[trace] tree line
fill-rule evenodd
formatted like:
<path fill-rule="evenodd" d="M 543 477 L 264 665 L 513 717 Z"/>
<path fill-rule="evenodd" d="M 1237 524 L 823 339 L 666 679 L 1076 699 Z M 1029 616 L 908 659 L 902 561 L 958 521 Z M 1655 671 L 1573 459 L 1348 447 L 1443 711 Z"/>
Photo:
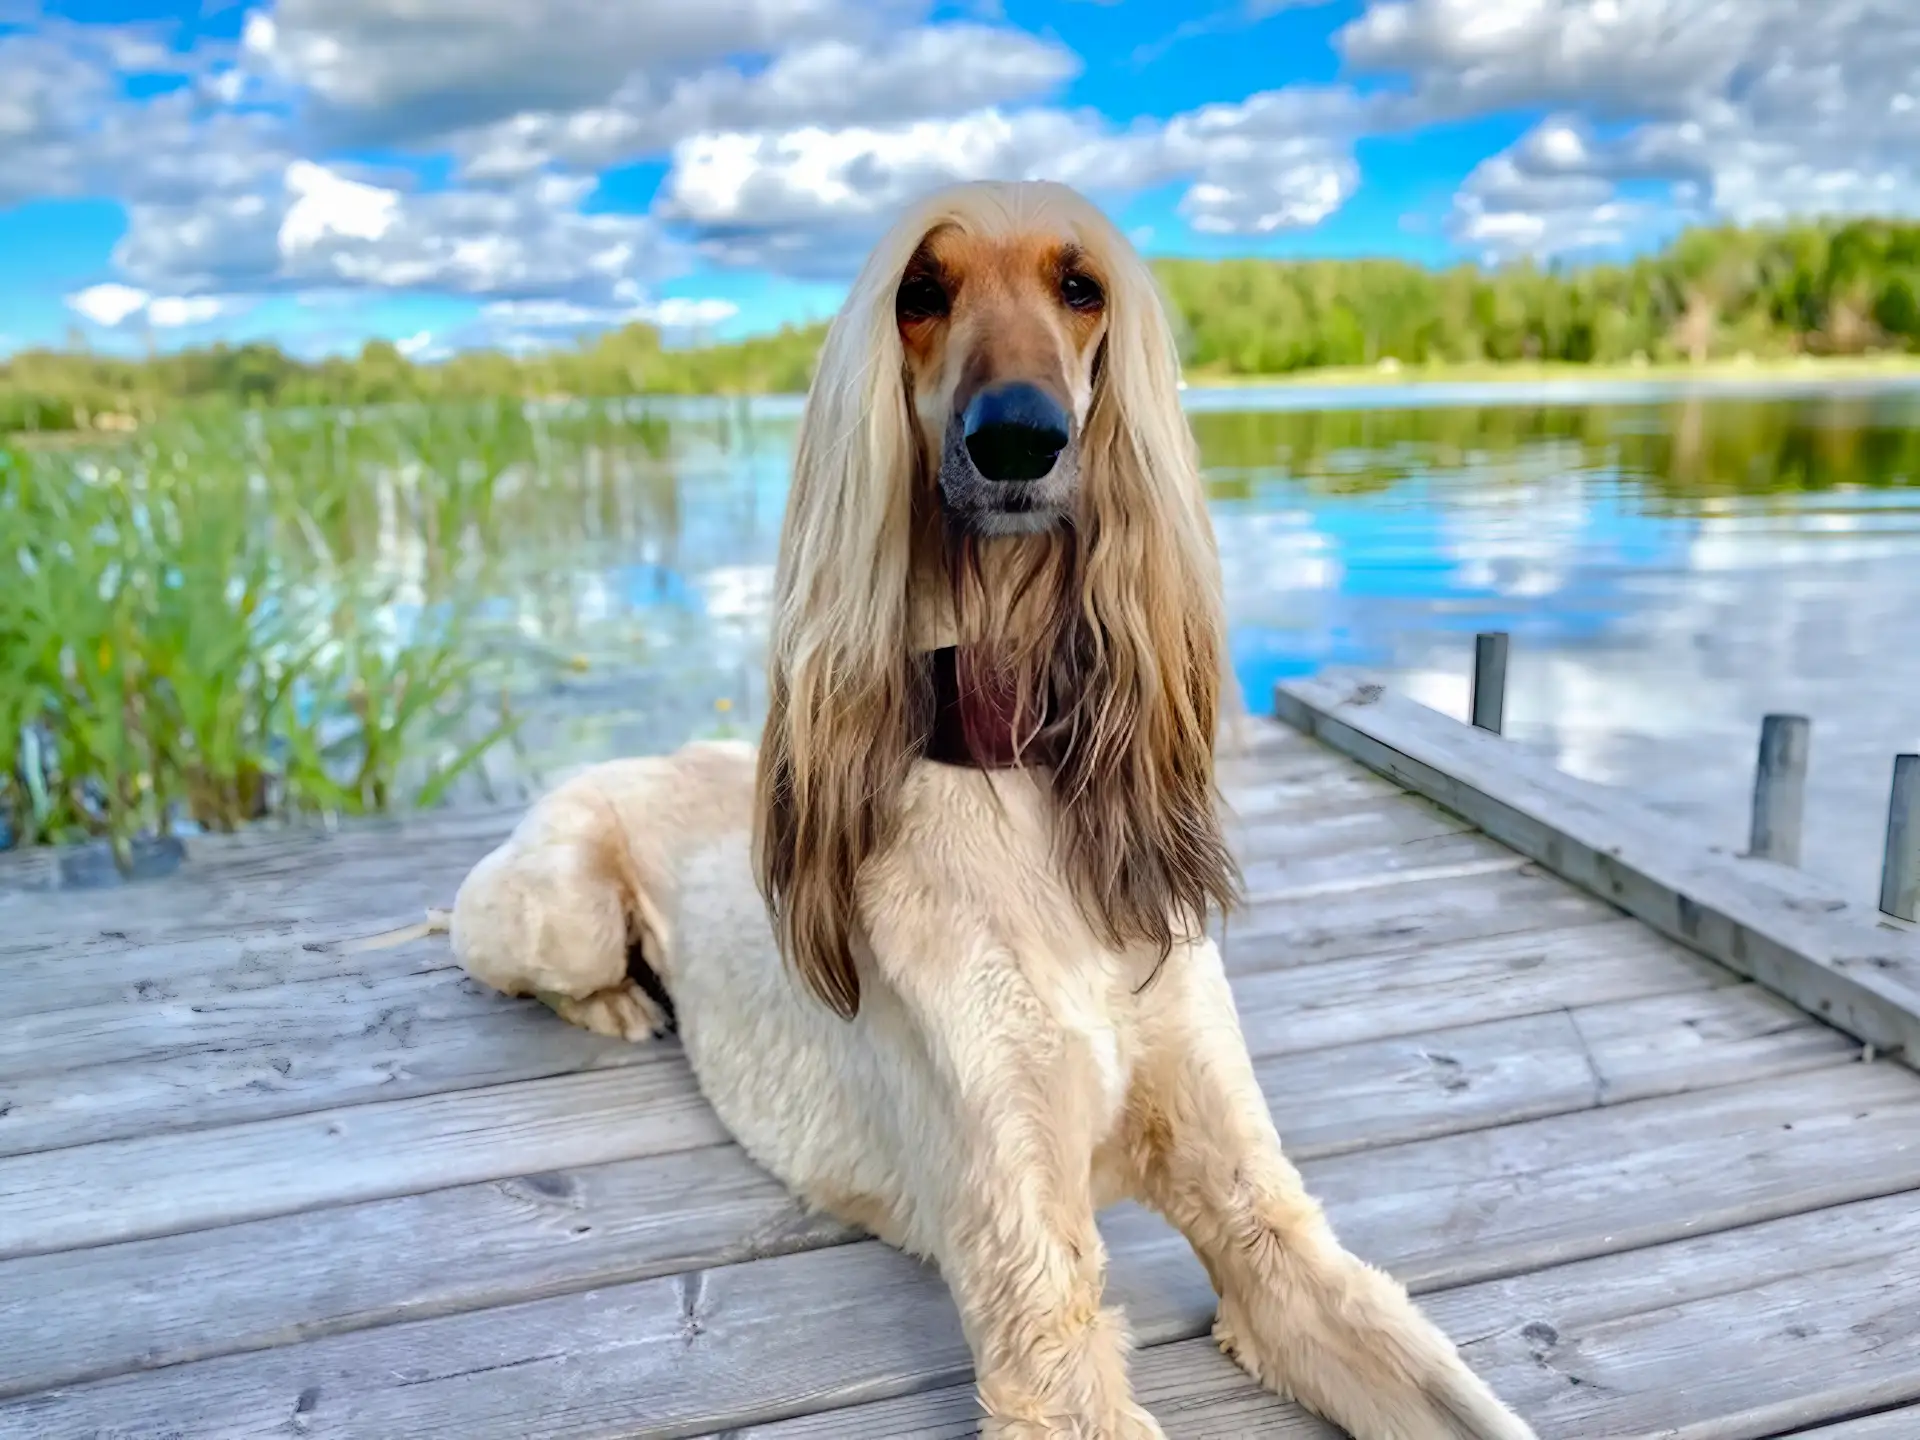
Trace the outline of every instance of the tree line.
<path fill-rule="evenodd" d="M 1153 266 L 1173 312 L 1186 364 L 1195 378 L 1274 376 L 1334 367 L 1400 365 L 1419 367 L 1517 363 L 1622 364 L 1698 363 L 1737 356 L 1850 355 L 1920 350 L 1920 221 L 1857 220 L 1687 229 L 1657 252 L 1616 264 L 1429 268 L 1394 260 L 1156 260 Z M 266 342 L 209 346 L 128 359 L 76 347 L 22 351 L 0 365 L 0 431 L 113 428 L 189 401 L 218 400 L 249 406 L 346 405 L 500 397 L 796 392 L 805 389 L 825 327 L 797 326 L 731 343 L 676 349 L 652 326 L 636 324 L 528 355 L 474 349 L 434 362 L 412 362 L 388 341 L 369 341 L 357 355 L 303 361 Z"/>

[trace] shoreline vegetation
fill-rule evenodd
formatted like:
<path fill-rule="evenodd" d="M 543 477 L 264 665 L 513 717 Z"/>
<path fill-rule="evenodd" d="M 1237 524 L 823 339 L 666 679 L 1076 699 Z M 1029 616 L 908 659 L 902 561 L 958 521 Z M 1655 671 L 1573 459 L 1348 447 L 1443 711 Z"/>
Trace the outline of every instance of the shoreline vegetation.
<path fill-rule="evenodd" d="M 1415 367 L 1388 360 L 1365 366 L 1346 366 L 1272 374 L 1238 374 L 1230 372 L 1188 369 L 1184 374 L 1189 387 L 1233 389 L 1448 385 L 1465 384 L 1517 387 L 1561 383 L 1678 383 L 1727 386 L 1774 381 L 1804 381 L 1809 384 L 1920 377 L 1920 353 L 1884 352 L 1843 356 L 1804 354 L 1761 358 L 1749 354 L 1694 362 L 1685 360 L 1633 363 L 1530 362 L 1522 360 L 1468 364 L 1438 363 Z"/>
<path fill-rule="evenodd" d="M 1358 381 L 1536 380 L 1551 375 L 1713 379 L 1768 374 L 1892 374 L 1920 368 L 1920 221 L 1859 220 L 1849 222 L 1687 229 L 1657 252 L 1617 265 L 1431 269 L 1392 260 L 1155 260 L 1152 265 L 1172 311 L 1190 384 L 1337 384 Z M 637 324 L 521 355 L 475 348 L 433 362 L 411 362 L 391 341 L 369 341 L 357 355 L 303 361 L 263 341 L 124 357 L 84 349 L 22 351 L 0 363 L 0 432 L 123 432 L 170 410 L 206 400 L 262 408 L 519 398 L 607 399 L 643 395 L 790 394 L 805 391 L 824 325 L 799 326 L 728 343 L 676 349 L 652 326 Z"/>
<path fill-rule="evenodd" d="M 194 411 L 74 448 L 0 444 L 0 848 L 101 841 L 125 875 L 141 844 L 185 833 L 230 832 L 261 822 L 365 816 L 436 805 L 458 783 L 487 792 L 486 757 L 516 734 L 514 693 L 565 665 L 498 612 L 503 557 L 519 542 L 563 552 L 601 534 L 671 530 L 674 499 L 663 421 L 582 406 L 555 415 L 503 400 L 464 406 L 390 406 L 364 411 Z"/>

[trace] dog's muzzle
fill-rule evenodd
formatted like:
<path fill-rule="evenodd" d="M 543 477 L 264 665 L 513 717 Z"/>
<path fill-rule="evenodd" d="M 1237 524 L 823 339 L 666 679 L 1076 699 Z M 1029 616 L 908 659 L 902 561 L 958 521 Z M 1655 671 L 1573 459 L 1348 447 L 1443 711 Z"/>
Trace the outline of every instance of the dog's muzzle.
<path fill-rule="evenodd" d="M 1063 407 L 1036 384 L 1011 381 L 978 391 L 949 424 L 939 479 L 948 511 L 987 533 L 1015 533 L 1046 528 L 1066 509 L 1075 473 L 1071 418 Z"/>

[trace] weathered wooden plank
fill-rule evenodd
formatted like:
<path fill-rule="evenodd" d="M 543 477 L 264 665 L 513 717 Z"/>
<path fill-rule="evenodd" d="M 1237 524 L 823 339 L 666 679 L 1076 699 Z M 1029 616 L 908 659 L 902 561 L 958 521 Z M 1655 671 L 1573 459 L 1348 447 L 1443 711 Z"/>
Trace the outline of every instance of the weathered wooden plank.
<path fill-rule="evenodd" d="M 1274 1440 L 1348 1440 L 1346 1433 L 1263 1391 L 1209 1339 L 1170 1342 L 1135 1352 L 1129 1369 L 1137 1399 L 1160 1421 L 1170 1440 L 1245 1440 L 1252 1435 Z M 981 1418 L 975 1388 L 968 1382 L 847 1408 L 801 1415 L 786 1420 L 729 1428 L 723 1435 L 709 1433 L 700 1440 L 910 1440 L 977 1440 Z"/>
<path fill-rule="evenodd" d="M 776 1183 L 729 1147 L 518 1178 L 148 1240 L 0 1262 L 0 1334 L 17 1334 L 0 1394 L 285 1342 L 301 1337 L 587 1288 L 852 1238 L 831 1222 L 806 1219 Z M 1542 1016 L 1267 1061 L 1259 1073 L 1292 1155 L 1302 1160 L 1509 1120 L 1840 1063 L 1851 1053 L 1844 1038 L 1752 987 L 1590 1009 Z"/>
<path fill-rule="evenodd" d="M 1874 1045 L 1920 1056 L 1920 938 L 1876 923 L 1825 885 L 1801 872 L 1762 861 L 1738 861 L 1675 836 L 1673 825 L 1626 796 L 1575 780 L 1539 758 L 1389 692 L 1377 681 L 1348 674 L 1330 674 L 1278 686 L 1276 704 L 1282 719 L 1483 827 L 1488 834 L 1682 941 Z"/>
<path fill-rule="evenodd" d="M 312 1436 L 691 1435 L 964 1381 L 967 1359 L 951 1304 L 934 1275 L 886 1248 L 866 1242 L 328 1338 L 59 1390 L 0 1406 L 0 1429 L 57 1439 L 115 1426 L 213 1436 L 284 1424 L 298 1411 Z M 1350 1245 L 1427 1291 L 1674 1240 L 1704 1228 L 1743 1225 L 1920 1187 L 1920 1080 L 1897 1066 L 1853 1066 L 1314 1161 L 1307 1174 Z M 1148 1345 L 1197 1336 L 1210 1321 L 1211 1293 L 1185 1245 L 1154 1218 L 1124 1206 L 1106 1216 L 1115 1295 Z"/>
<path fill-rule="evenodd" d="M 1731 977 L 1624 920 L 1248 975 L 1236 980 L 1236 997 L 1250 1050 L 1258 1056 L 1278 1055 L 1590 1004 L 1703 990 L 1731 982 Z M 446 1094 L 253 1122 L 177 1136 L 146 1132 L 93 1147 L 0 1157 L 0 1236 L 12 1211 L 6 1196 L 47 1188 L 55 1224 L 71 1228 L 109 1217 L 67 1209 L 59 1198 L 89 1163 L 108 1164 L 151 1178 L 146 1204 L 166 1204 L 164 1177 L 220 1172 L 227 1178 L 205 1214 L 171 1209 L 167 1228 L 192 1228 L 266 1211 L 221 1209 L 224 1204 L 253 1205 L 288 1183 L 272 1145 L 338 1119 L 348 1131 L 414 1104 L 435 1121 L 488 1129 L 490 1107 L 517 1091 L 496 1086 L 466 1101 Z M 335 993 L 318 984 L 285 988 L 333 998 L 333 1005 L 305 1005 L 299 1034 L 321 1039 L 410 1035 L 414 1026 L 449 1023 L 477 1011 L 501 1013 L 513 1005 L 452 974 L 434 973 Z M 180 1014 L 135 1014 L 91 1037 L 109 1049 L 177 1042 L 191 1054 L 240 1046 L 271 1017 L 285 1015 L 305 997 L 251 990 Z M 669 1118 L 698 1103 L 677 1060 L 659 1075 L 646 1056 L 616 1075 L 581 1075 L 538 1082 L 557 1096 L 598 1095 L 635 1121 L 642 1094 L 659 1096 Z M 331 1168 L 349 1188 L 284 1191 L 302 1204 L 364 1197 L 354 1186 L 376 1183 L 350 1164 Z M 421 1183 L 456 1183 L 425 1164 L 436 1148 L 427 1137 L 407 1147 Z M 514 1172 L 497 1136 L 488 1162 L 506 1166 L 476 1180 Z M 57 1035 L 69 1060 L 84 1036 Z M 76 1087 L 87 1085 L 91 1071 L 67 1070 Z M 539 1142 L 558 1145 L 559 1131 L 544 1129 Z M 135 1234 L 159 1233 L 132 1219 Z M 533 1168 L 568 1162 L 535 1160 Z"/>
<path fill-rule="evenodd" d="M 178 1129 L 261 1119 L 373 1098 L 393 1098 L 607 1066 L 646 1063 L 655 1050 L 606 1041 L 557 1024 L 541 1007 L 500 997 L 448 970 L 426 968 L 442 941 L 407 948 L 426 952 L 416 964 L 390 976 L 355 975 L 233 992 L 195 1004 L 156 1000 L 18 1017 L 0 1045 L 0 1154 Z M 1449 947 L 1357 965 L 1301 992 L 1305 1004 L 1349 984 L 1376 1007 L 1436 968 L 1426 993 L 1465 977 L 1475 996 L 1519 957 L 1565 949 L 1562 938 L 1548 931 L 1538 946 Z M 1620 978 L 1652 952 L 1641 944 L 1624 961 L 1587 978 L 1598 983 Z M 1576 960 L 1633 932 L 1616 929 L 1570 951 Z M 1686 969 L 1653 968 L 1652 984 L 1690 983 Z M 1364 1034 L 1370 1011 L 1358 1004 L 1345 1012 L 1351 1035 Z M 1263 1047 L 1288 1043 L 1283 1030 L 1270 1026 L 1255 1042 Z M 1270 940 L 1246 943 L 1245 965 L 1258 964 Z M 1579 1003 L 1586 990 L 1562 991 L 1549 1004 Z M 1539 989 L 1511 989 L 1509 1007 Z M 1462 999 L 1450 1013 L 1470 1014 L 1474 1001 Z M 1431 1019 L 1417 1016 L 1415 1028 L 1431 1028 Z M 1257 986 L 1249 1003 L 1262 1004 Z"/>
<path fill-rule="evenodd" d="M 1409 1212 L 1446 1214 L 1433 1242 L 1412 1238 L 1395 1250 L 1400 1272 L 1439 1287 L 1537 1267 L 1594 1255 L 1584 1231 L 1602 1215 L 1611 1216 L 1604 1250 L 1635 1248 L 1690 1233 L 1756 1223 L 1800 1210 L 1913 1189 L 1920 1181 L 1920 1116 L 1920 1081 L 1901 1066 L 1851 1066 L 1619 1106 L 1321 1161 L 1314 1190 L 1358 1236 Z M 1820 1147 L 1829 1143 L 1850 1150 L 1867 1131 L 1877 1132 L 1871 1178 L 1824 1176 Z M 1583 1148 L 1589 1137 L 1606 1134 L 1634 1150 L 1628 1164 Z M 1503 1213 L 1494 1236 L 1482 1228 L 1494 1210 L 1515 1204 L 1523 1196 L 1532 1201 L 1530 1214 Z M 1789 1178 L 1777 1172 L 1783 1164 L 1801 1171 Z"/>
<path fill-rule="evenodd" d="M 352 911 L 354 899 L 367 894 L 405 895 L 404 909 L 413 909 L 422 886 L 439 884 L 448 869 L 461 870 L 507 834 L 525 809 L 517 806 L 451 808 L 379 821 L 351 821 L 332 828 L 317 825 L 267 826 L 233 835 L 186 836 L 181 842 L 187 859 L 164 880 L 63 891 L 48 890 L 22 872 L 48 872 L 52 850 L 0 855 L 0 959 L 45 948 L 49 944 L 84 943 L 103 930 L 142 941 L 217 931 L 218 927 L 333 918 Z"/>
<path fill-rule="evenodd" d="M 331 924 L 344 914 L 417 917 L 424 906 L 446 904 L 471 864 L 506 835 L 525 810 L 519 806 L 460 808 L 338 826 L 266 827 L 238 835 L 188 837 L 186 866 L 164 882 L 73 892 L 38 892 L 49 866 L 43 854 L 0 854 L 0 960 L 108 945 L 214 938 L 269 926 Z M 1284 807 L 1302 812 L 1397 791 L 1267 719 L 1255 722 L 1246 752 L 1223 760 L 1220 780 L 1227 803 L 1249 817 Z"/>
<path fill-rule="evenodd" d="M 1262 710 L 1247 710 L 1223 726 L 1216 748 L 1216 765 L 1223 775 L 1231 777 L 1250 771 L 1262 775 L 1287 775 L 1310 770 L 1323 764 L 1326 757 L 1324 747 L 1317 747 L 1294 728 Z"/>
<path fill-rule="evenodd" d="M 1308 853 L 1272 860 L 1252 859 L 1242 864 L 1245 894 L 1250 903 L 1311 894 L 1336 894 L 1449 875 L 1464 876 L 1518 870 L 1526 860 L 1472 829 L 1449 834 L 1323 855 Z"/>
<path fill-rule="evenodd" d="M 1736 982 L 1728 972 L 1675 947 L 1631 921 L 1622 920 L 1497 938 L 1278 970 L 1247 970 L 1235 976 L 1234 991 L 1248 1045 L 1257 1054 L 1272 1054 L 1556 1010 L 1563 1007 L 1715 987 Z M 1239 952 L 1244 964 L 1261 942 L 1251 942 Z"/>
<path fill-rule="evenodd" d="M 426 912 L 384 915 L 356 915 L 324 924 L 274 924 L 148 944 L 114 939 L 0 960 L 0 1000 L 12 1014 L 27 1015 L 95 1008 L 114 1004 L 193 1003 L 234 993 L 319 980 L 343 981 L 360 976 L 382 978 L 458 968 L 443 936 L 427 935 Z"/>
<path fill-rule="evenodd" d="M 105 944 L 153 944 L 257 929 L 333 921 L 347 907 L 415 915 L 422 906 L 446 904 L 467 868 L 509 832 L 524 810 L 458 811 L 436 826 L 349 827 L 335 833 L 309 827 L 259 836 L 194 837 L 184 841 L 189 859 L 178 872 L 160 881 L 72 891 L 45 888 L 55 852 L 0 853 L 0 960 Z M 1341 757 L 1305 752 L 1276 766 L 1252 761 L 1242 771 L 1222 770 L 1221 790 L 1230 815 L 1246 823 L 1285 814 L 1307 815 L 1404 794 L 1398 787 L 1343 764 Z"/>
<path fill-rule="evenodd" d="M 378 1100 L 390 1100 L 649 1063 L 672 1050 L 603 1037 L 566 1025 L 537 1003 L 477 993 L 451 1017 L 425 1018 L 401 1006 L 357 1026 L 314 1026 L 292 1009 L 254 1036 L 218 1048 L 9 1078 L 0 1082 L 0 1156 L 187 1129 L 235 1124 Z"/>
<path fill-rule="evenodd" d="M 360 974 L 380 977 L 456 967 L 444 939 L 408 942 L 397 938 L 417 929 L 426 917 L 419 911 L 381 915 L 357 911 L 325 923 L 296 925 L 280 922 L 220 934 L 142 943 L 116 938 L 0 959 L 0 1004 L 16 1015 L 80 1009 L 120 1002 L 173 1001 L 188 1003 L 231 992 Z"/>
<path fill-rule="evenodd" d="M 1230 969 L 1242 968 L 1242 953 L 1253 940 L 1268 940 L 1256 952 L 1267 963 L 1302 964 L 1379 952 L 1620 918 L 1620 912 L 1582 890 L 1528 867 L 1460 877 L 1415 880 L 1369 890 L 1322 894 L 1250 904 L 1230 916 L 1224 928 L 1223 951 Z"/>
<path fill-rule="evenodd" d="M 429 1317 L 851 1241 L 860 1237 L 836 1222 L 806 1213 L 787 1191 L 730 1144 L 646 1158 L 541 1171 L 390 1199 L 327 1207 L 207 1230 L 0 1262 L 0 1335 L 7 1336 L 0 1395 L 11 1395 L 111 1374 L 285 1344 L 368 1326 Z"/>
<path fill-rule="evenodd" d="M 546 1035 L 522 1048 L 489 1049 L 486 1037 L 526 1035 L 544 1015 L 526 1002 L 507 1001 L 441 966 L 446 944 L 438 936 L 391 951 L 334 956 L 337 964 L 366 967 L 327 979 L 228 991 L 190 1002 L 157 994 L 74 1010 L 19 1015 L 0 1042 L 0 1154 L 146 1132 L 152 1127 L 263 1118 L 366 1097 L 370 1084 L 393 1096 L 583 1069 L 585 1063 L 645 1063 L 582 1037 L 579 1062 L 546 1068 L 566 1053 L 566 1042 Z M 1277 930 L 1229 939 L 1259 1053 L 1308 1042 L 1328 1024 L 1345 1024 L 1338 1040 L 1363 1038 L 1383 1011 L 1446 1003 L 1445 1012 L 1420 1011 L 1377 1023 L 1419 1030 L 1474 1020 L 1490 988 L 1501 996 L 1489 1017 L 1707 984 L 1725 978 L 1625 920 L 1361 958 L 1297 983 L 1254 978 L 1259 971 L 1303 958 Z M 413 1055 L 449 1082 L 441 1085 L 409 1066 Z M 1561 981 L 1550 969 L 1570 964 L 1582 971 Z M 1283 992 L 1293 999 L 1265 1022 Z M 60 1121 L 76 1127 L 61 1142 Z"/>
<path fill-rule="evenodd" d="M 1235 822 L 1227 832 L 1244 867 L 1267 866 L 1280 867 L 1303 858 L 1320 858 L 1379 848 L 1434 841 L 1472 831 L 1467 822 L 1427 802 L 1403 793 L 1340 803 L 1332 808 L 1308 812 L 1295 809 Z"/>
<path fill-rule="evenodd" d="M 1767 1414 L 1782 1399 L 1821 1414 L 1843 1413 L 1859 1384 L 1897 1390 L 1916 1376 L 1912 1339 L 1889 1349 L 1883 1331 L 1847 1332 L 1872 1305 L 1830 1283 L 1851 1271 L 1889 1266 L 1911 1287 L 1920 1232 L 1920 1198 L 1910 1194 L 1824 1211 L 1438 1294 L 1425 1305 L 1499 1391 L 1536 1424 L 1544 1440 L 1652 1434 L 1726 1440 L 1776 1433 Z M 1334 1440 L 1341 1434 L 1261 1391 L 1202 1338 L 1155 1346 L 1134 1356 L 1135 1387 L 1174 1440 L 1221 1440 L 1253 1434 Z M 874 1440 L 880 1437 L 960 1437 L 977 1414 L 971 1386 L 957 1385 L 887 1401 L 730 1431 L 729 1440 Z M 1794 1440 L 1909 1440 L 1920 1411 L 1906 1410 L 1797 1435 Z M 1585 1365 L 1590 1336 L 1609 1349 L 1611 1389 Z M 1593 1407 L 1574 1424 L 1555 1408 L 1563 1393 L 1576 1395 Z M 1817 1333 L 1825 1340 L 1829 1371 L 1810 1370 L 1806 1341 Z M 1568 1383 L 1576 1369 L 1585 1385 Z"/>
<path fill-rule="evenodd" d="M 728 1138 L 695 1088 L 683 1061 L 673 1056 L 650 1065 L 358 1106 L 208 1130 L 146 1137 L 0 1158 L 0 1258 L 170 1233 L 332 1204 L 719 1143 Z"/>
<path fill-rule="evenodd" d="M 579 1062 L 566 1061 L 566 1040 L 540 1031 L 538 1007 L 497 997 L 461 977 L 439 936 L 388 950 L 333 947 L 322 955 L 340 974 L 279 985 L 252 985 L 261 973 L 277 973 L 249 957 L 239 970 L 216 973 L 235 988 L 179 999 L 187 981 L 131 981 L 137 995 L 65 1012 L 30 1012 L 16 1018 L 0 1044 L 0 1153 L 147 1133 L 161 1127 L 262 1119 L 367 1098 L 371 1086 L 393 1097 L 561 1073 L 593 1064 L 643 1064 L 645 1058 L 581 1036 Z M 1506 994 L 1502 1014 L 1515 1014 L 1529 994 L 1537 1004 L 1574 1004 L 1699 982 L 1699 974 L 1658 963 L 1664 949 L 1627 921 L 1586 934 L 1543 932 L 1540 944 L 1495 942 L 1487 952 L 1439 946 L 1323 977 L 1297 991 L 1308 1008 L 1348 990 L 1363 999 L 1334 1004 L 1350 1025 L 1346 1039 L 1362 1036 L 1369 1020 L 1430 972 L 1430 987 L 1449 988 L 1463 968 L 1476 974 L 1445 1016 L 1414 1016 L 1415 1030 L 1469 1020 L 1490 982 Z M 1253 972 L 1323 954 L 1343 923 L 1330 913 L 1301 939 L 1317 948 L 1292 948 L 1301 931 L 1259 907 L 1228 937 L 1234 972 Z M 1558 955 L 1581 963 L 1609 949 L 1574 988 L 1541 1001 L 1541 985 L 1507 984 L 1508 970 L 1530 970 Z M 1277 987 L 1253 985 L 1245 1004 L 1258 1011 Z M 1590 903 L 1571 910 L 1582 921 L 1606 910 Z M 1286 1043 L 1276 1030 L 1263 1049 Z"/>
<path fill-rule="evenodd" d="M 1220 789 L 1229 823 L 1253 824 L 1282 817 L 1317 814 L 1344 806 L 1382 799 L 1409 798 L 1406 790 L 1322 747 L 1322 754 L 1345 763 L 1345 769 L 1275 774 L 1263 768 L 1246 772 L 1244 779 L 1222 778 Z"/>
<path fill-rule="evenodd" d="M 600 1040 L 561 1026 L 531 1002 L 506 1000 L 438 965 L 445 943 L 438 937 L 393 951 L 334 956 L 336 964 L 365 965 L 370 973 L 231 991 L 190 1003 L 157 997 L 19 1017 L 0 1040 L 0 1154 L 294 1114 L 326 1106 L 402 1097 L 608 1066 L 648 1063 L 655 1050 Z M 1319 1043 L 1330 1024 L 1337 1042 L 1472 1021 L 1495 992 L 1488 1018 L 1702 985 L 1726 978 L 1624 920 L 1387 953 L 1299 982 L 1239 980 L 1256 1054 Z M 1237 974 L 1307 958 L 1273 933 L 1230 940 Z"/>
<path fill-rule="evenodd" d="M 268 1043 L 283 1033 L 315 1038 L 348 1036 L 432 1020 L 466 1018 L 503 1003 L 454 966 L 433 964 L 430 952 L 410 966 L 238 991 L 186 1001 L 151 998 L 17 1016 L 0 1035 L 0 1084 L 15 1077 L 139 1060 L 216 1052 Z M 431 947 L 445 952 L 444 941 Z"/>
<path fill-rule="evenodd" d="M 1894 1410 L 1886 1410 L 1817 1429 L 1800 1431 L 1783 1440 L 1911 1440 L 1920 1435 L 1920 1406 L 1904 1406 Z"/>
<path fill-rule="evenodd" d="M 1847 1039 L 1758 987 L 1740 986 L 1554 1011 L 1257 1060 L 1256 1069 L 1290 1154 L 1314 1157 L 1420 1139 L 1849 1062 L 1857 1051 Z"/>
<path fill-rule="evenodd" d="M 1920 1257 L 1909 1251 L 1883 1255 L 1743 1291 L 1584 1328 L 1567 1337 L 1551 1320 L 1535 1320 L 1464 1347 L 1468 1362 L 1504 1383 L 1509 1400 L 1549 1435 L 1687 1433 L 1733 1440 L 1773 1435 L 1872 1405 L 1920 1400 L 1920 1320 L 1911 1299 L 1920 1283 Z M 1700 1364 L 1705 1336 L 1713 1336 L 1714 1364 Z"/>
<path fill-rule="evenodd" d="M 154 928 L 149 917 L 118 918 L 125 897 L 89 915 L 84 935 L 57 944 L 50 940 L 0 957 L 0 1013 L 27 1015 L 130 1000 L 195 1000 L 230 990 L 340 975 L 343 966 L 401 971 L 405 966 L 452 966 L 444 941 L 370 952 L 364 948 L 424 919 L 424 909 L 370 906 L 364 891 L 355 905 L 336 905 L 326 920 L 246 917 L 225 932 L 181 934 L 165 926 L 160 939 L 140 938 Z M 1360 775 L 1392 792 L 1318 809 L 1285 808 L 1242 825 L 1237 836 L 1249 863 L 1277 868 L 1288 856 L 1312 856 L 1316 867 L 1310 881 L 1370 880 L 1383 869 L 1380 855 L 1407 841 L 1430 840 L 1462 832 L 1464 822 L 1425 802 L 1414 799 L 1341 759 L 1346 775 Z M 454 882 L 434 894 L 436 904 L 450 904 L 458 880 L 477 853 L 464 850 L 439 866 Z M 178 904 L 172 881 L 140 894 L 163 892 Z M 420 862 L 410 855 L 401 868 L 411 870 Z"/>
<path fill-rule="evenodd" d="M 354 912 L 370 901 L 380 909 L 411 909 L 441 901 L 469 866 L 510 831 L 519 811 L 451 811 L 432 825 L 418 821 L 332 833 L 316 830 L 291 831 L 279 836 L 194 838 L 186 842 L 188 860 L 175 875 L 158 881 L 69 892 L 10 894 L 5 912 L 7 937 L 0 955 L 81 940 L 104 929 L 150 939 L 217 931 L 228 925 L 327 919 Z"/>

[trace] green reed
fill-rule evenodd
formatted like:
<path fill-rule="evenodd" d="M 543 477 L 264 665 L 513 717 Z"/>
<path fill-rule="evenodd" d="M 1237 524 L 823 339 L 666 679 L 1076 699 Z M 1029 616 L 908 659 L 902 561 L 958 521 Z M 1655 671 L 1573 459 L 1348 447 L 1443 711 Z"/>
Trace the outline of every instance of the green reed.
<path fill-rule="evenodd" d="M 138 837 L 190 826 L 226 832 L 263 817 L 367 814 L 438 803 L 463 776 L 484 782 L 483 760 L 518 724 L 505 690 L 506 655 L 476 637 L 504 554 L 512 547 L 606 522 L 605 474 L 666 476 L 665 424 L 604 408 L 543 411 L 508 402 L 453 407 L 266 413 L 205 408 L 115 443 L 78 449 L 0 448 L 0 846 L 105 837 L 124 866 Z M 672 484 L 628 486 L 655 524 Z"/>

